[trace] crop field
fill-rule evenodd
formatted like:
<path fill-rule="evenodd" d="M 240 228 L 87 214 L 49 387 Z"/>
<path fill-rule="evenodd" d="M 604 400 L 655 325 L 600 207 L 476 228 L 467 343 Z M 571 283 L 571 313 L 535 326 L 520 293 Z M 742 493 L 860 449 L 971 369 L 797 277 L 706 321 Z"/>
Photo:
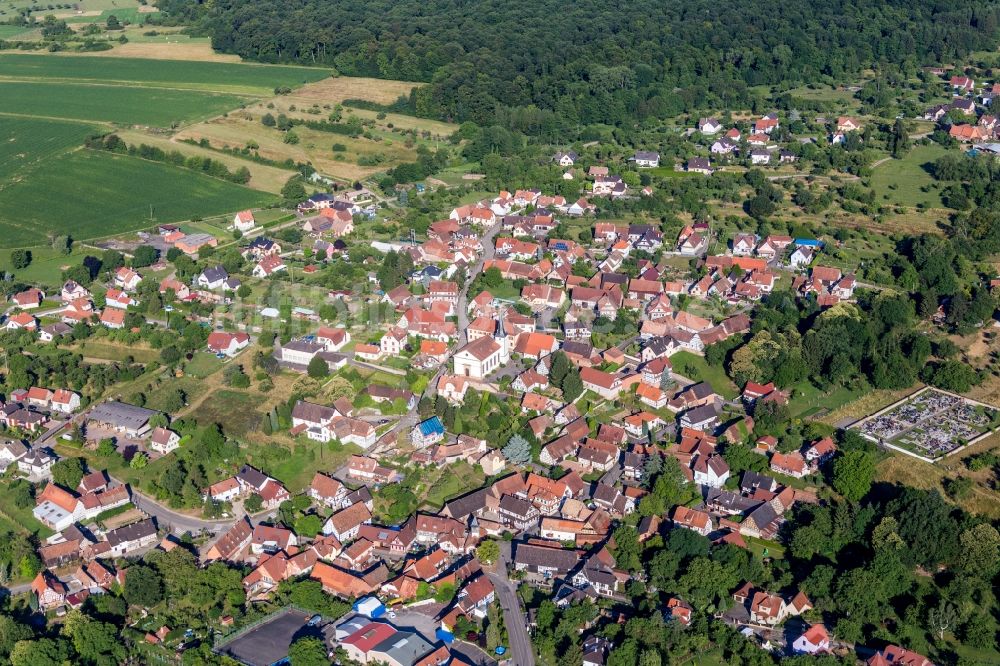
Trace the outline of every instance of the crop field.
<path fill-rule="evenodd" d="M 12 25 L 0 25 L 0 39 L 13 39 L 30 32 L 26 27 Z"/>
<path fill-rule="evenodd" d="M 0 192 L 19 179 L 25 173 L 43 166 L 54 156 L 81 145 L 85 137 L 95 131 L 95 127 L 81 123 L 16 117 L 0 117 Z"/>
<path fill-rule="evenodd" d="M 174 122 L 191 121 L 220 114 L 245 102 L 246 98 L 230 94 L 112 85 L 76 84 L 61 82 L 21 82 L 0 81 L 0 113 L 129 124 L 150 125 L 168 127 Z"/>
<path fill-rule="evenodd" d="M 105 58 L 132 58 L 166 60 L 187 60 L 203 62 L 215 62 L 240 63 L 240 57 L 213 51 L 208 38 L 193 37 L 175 32 L 160 33 L 156 36 L 146 35 L 147 27 L 136 26 L 127 28 L 124 32 L 129 40 L 125 45 L 111 40 L 113 48 L 106 51 L 96 52 L 92 55 Z"/>
<path fill-rule="evenodd" d="M 170 61 L 152 59 L 65 55 L 11 54 L 0 54 L 0 79 L 59 80 L 76 82 L 135 84 L 145 88 L 164 87 L 236 93 L 271 97 L 276 86 L 295 87 L 329 77 L 332 71 L 319 68 L 235 63 Z"/>
<path fill-rule="evenodd" d="M 48 164 L 44 170 L 37 170 L 0 192 L 0 221 L 4 232 L 0 237 L 0 245 L 11 247 L 32 245 L 44 240 L 45 232 L 71 232 L 77 240 L 101 237 L 149 227 L 158 222 L 186 220 L 195 215 L 203 216 L 259 206 L 267 202 L 270 196 L 245 187 L 165 164 L 149 162 L 133 157 L 84 150 L 80 150 Z"/>
<path fill-rule="evenodd" d="M 44 244 L 46 232 L 69 233 L 78 241 L 151 227 L 154 223 L 183 221 L 195 216 L 219 215 L 269 202 L 292 172 L 193 147 L 171 144 L 169 135 L 149 129 L 178 127 L 228 113 L 273 94 L 276 87 L 293 87 L 328 77 L 330 70 L 250 64 L 84 56 L 4 53 L 0 55 L 0 247 L 18 247 Z M 246 166 L 252 174 L 249 188 L 188 170 L 129 157 L 92 152 L 81 147 L 88 134 L 119 129 L 130 143 L 147 143 L 219 160 L 233 170 Z M 116 0 L 93 0 L 80 10 L 99 13 L 121 9 Z"/>

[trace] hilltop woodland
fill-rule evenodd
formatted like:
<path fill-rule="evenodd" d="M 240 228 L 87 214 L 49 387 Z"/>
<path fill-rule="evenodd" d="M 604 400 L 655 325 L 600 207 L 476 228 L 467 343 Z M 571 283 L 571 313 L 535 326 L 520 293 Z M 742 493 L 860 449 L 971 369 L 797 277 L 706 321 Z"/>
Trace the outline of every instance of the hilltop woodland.
<path fill-rule="evenodd" d="M 400 102 L 403 109 L 420 116 L 498 125 L 532 135 L 558 135 L 565 141 L 567 130 L 596 123 L 621 126 L 673 116 L 696 107 L 756 107 L 763 102 L 751 88 L 763 85 L 793 86 L 827 77 L 841 81 L 869 67 L 888 64 L 911 70 L 926 62 L 948 62 L 995 45 L 1000 7 L 966 0 L 927 3 L 913 0 L 822 2 L 788 0 L 778 12 L 762 11 L 759 1 L 745 0 L 727 3 L 724 11 L 708 0 L 690 2 L 639 0 L 621 8 L 590 0 L 568 4 L 545 0 L 539 2 L 376 0 L 364 3 L 294 0 L 261 3 L 254 0 L 231 0 L 209 3 L 198 0 L 164 0 L 158 4 L 166 19 L 192 24 L 212 38 L 213 48 L 252 60 L 333 66 L 344 75 L 379 77 L 431 83 Z"/>

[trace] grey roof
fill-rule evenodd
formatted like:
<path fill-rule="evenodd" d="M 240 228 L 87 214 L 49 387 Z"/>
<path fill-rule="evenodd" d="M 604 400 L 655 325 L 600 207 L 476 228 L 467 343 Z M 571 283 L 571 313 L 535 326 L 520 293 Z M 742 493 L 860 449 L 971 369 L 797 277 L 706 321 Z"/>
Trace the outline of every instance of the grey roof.
<path fill-rule="evenodd" d="M 249 465 L 243 465 L 237 475 L 238 479 L 251 486 L 258 489 L 262 488 L 269 477 L 259 470 Z"/>
<path fill-rule="evenodd" d="M 268 238 L 262 236 L 258 236 L 249 244 L 248 249 L 257 249 L 268 250 L 275 245 L 274 241 Z"/>
<path fill-rule="evenodd" d="M 42 327 L 42 331 L 54 336 L 64 335 L 72 330 L 70 326 L 62 322 L 56 322 Z"/>
<path fill-rule="evenodd" d="M 21 462 L 31 466 L 41 466 L 55 459 L 55 454 L 49 449 L 45 447 L 39 447 L 37 448 L 29 449 L 27 453 L 21 458 Z"/>
<path fill-rule="evenodd" d="M 577 566 L 579 559 L 578 553 L 574 550 L 548 547 L 517 542 L 514 545 L 514 563 L 534 567 L 541 566 L 554 569 L 562 573 L 567 573 Z"/>
<path fill-rule="evenodd" d="M 363 486 L 346 496 L 343 503 L 350 505 L 360 503 L 372 502 L 372 496 L 367 486 Z"/>
<path fill-rule="evenodd" d="M 658 160 L 660 156 L 658 152 L 652 151 L 636 151 L 633 159 L 640 160 Z"/>
<path fill-rule="evenodd" d="M 714 404 L 710 405 L 704 405 L 691 409 L 682 416 L 682 420 L 694 424 L 704 422 L 714 418 L 718 418 L 718 413 Z"/>
<path fill-rule="evenodd" d="M 759 529 L 763 529 L 775 522 L 780 517 L 770 503 L 765 502 L 747 516 L 747 519 L 752 520 Z"/>
<path fill-rule="evenodd" d="M 601 502 L 610 505 L 614 503 L 620 495 L 620 491 L 613 486 L 602 483 L 597 483 L 592 496 L 595 501 Z"/>
<path fill-rule="evenodd" d="M 311 423 L 324 423 L 333 419 L 336 415 L 336 411 L 334 408 L 299 400 L 292 409 L 291 416 Z"/>
<path fill-rule="evenodd" d="M 88 416 L 89 420 L 104 423 L 131 430 L 138 430 L 147 424 L 150 418 L 159 412 L 119 401 L 107 401 L 94 407 Z"/>
<path fill-rule="evenodd" d="M 28 453 L 29 449 L 21 441 L 15 440 L 5 440 L 0 446 L 0 450 L 5 450 L 15 459 L 21 458 Z"/>
<path fill-rule="evenodd" d="M 688 160 L 687 166 L 688 170 L 699 169 L 710 169 L 710 161 L 706 158 L 696 157 Z"/>
<path fill-rule="evenodd" d="M 326 348 L 321 344 L 304 340 L 294 340 L 283 345 L 282 349 L 285 350 L 299 351 L 309 353 L 317 353 Z"/>
<path fill-rule="evenodd" d="M 742 513 L 751 510 L 759 505 L 760 501 L 745 497 L 734 492 L 717 488 L 709 487 L 706 497 L 706 503 L 712 506 L 716 506 L 728 511 Z"/>
<path fill-rule="evenodd" d="M 107 542 L 113 547 L 129 542 L 138 540 L 151 535 L 155 535 L 157 531 L 152 519 L 145 519 L 120 528 L 108 531 L 106 535 Z"/>
<path fill-rule="evenodd" d="M 654 354 L 658 357 L 663 356 L 668 352 L 673 345 L 673 338 L 666 336 L 661 336 L 650 339 L 645 346 Z"/>
<path fill-rule="evenodd" d="M 776 482 L 772 477 L 749 470 L 745 472 L 741 481 L 741 489 L 745 492 L 750 492 L 758 488 L 762 488 L 769 491 L 773 490 L 777 486 Z"/>
<path fill-rule="evenodd" d="M 580 356 L 589 358 L 593 352 L 593 346 L 587 343 L 575 341 L 565 341 L 562 346 L 563 351 L 568 354 L 575 354 Z"/>
<path fill-rule="evenodd" d="M 374 652 L 382 653 L 391 658 L 393 662 L 406 666 L 414 664 L 422 657 L 434 649 L 432 644 L 415 632 L 406 630 L 397 630 L 395 634 L 379 643 L 373 648 Z"/>
<path fill-rule="evenodd" d="M 527 501 L 512 495 L 503 495 L 499 504 L 499 508 L 504 511 L 520 517 L 527 518 L 531 516 L 534 508 L 532 504 Z"/>
<path fill-rule="evenodd" d="M 213 267 L 207 268 L 202 272 L 202 275 L 206 281 L 211 283 L 213 282 L 225 280 L 228 278 L 228 273 L 222 265 L 218 265 Z"/>
<path fill-rule="evenodd" d="M 489 495 L 489 488 L 482 488 L 452 500 L 445 504 L 445 508 L 452 518 L 461 520 L 485 508 L 487 499 Z"/>
<path fill-rule="evenodd" d="M 708 382 L 703 381 L 688 387 L 685 391 L 685 393 L 689 393 L 698 399 L 704 399 L 714 394 L 714 390 Z"/>

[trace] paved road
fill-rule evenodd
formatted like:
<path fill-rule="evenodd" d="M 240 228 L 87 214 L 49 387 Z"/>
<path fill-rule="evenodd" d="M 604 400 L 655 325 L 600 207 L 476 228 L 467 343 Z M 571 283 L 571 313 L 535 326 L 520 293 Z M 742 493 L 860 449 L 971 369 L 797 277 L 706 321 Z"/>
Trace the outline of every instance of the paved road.
<path fill-rule="evenodd" d="M 201 519 L 176 512 L 166 507 L 147 496 L 132 488 L 132 503 L 138 508 L 156 519 L 157 525 L 160 529 L 165 529 L 179 534 L 187 531 L 192 533 L 196 533 L 203 530 L 215 534 L 221 533 L 229 529 L 235 523 L 235 519 L 213 520 Z"/>
<path fill-rule="evenodd" d="M 495 254 L 494 239 L 501 229 L 502 224 L 498 222 L 488 229 L 480 239 L 483 249 L 483 253 L 467 274 L 466 280 L 460 292 L 457 306 L 458 328 L 459 341 L 456 348 L 461 348 L 467 341 L 466 332 L 469 326 L 468 311 L 468 291 L 475 278 L 482 272 L 485 262 L 494 258 Z"/>
<path fill-rule="evenodd" d="M 482 272 L 485 261 L 494 257 L 495 252 L 494 239 L 501 229 L 501 223 L 498 222 L 487 230 L 481 239 L 483 247 L 483 253 L 474 265 L 468 271 L 464 285 L 460 290 L 456 307 L 457 311 L 457 320 L 458 338 L 457 342 L 428 384 L 421 396 L 433 399 L 436 395 L 438 381 L 442 375 L 446 374 L 452 355 L 466 344 L 467 340 L 466 332 L 469 326 L 468 311 L 468 291 L 475 278 Z M 397 435 L 400 431 L 407 432 L 413 428 L 419 420 L 416 407 L 402 416 L 390 432 L 393 436 Z M 377 446 L 371 453 L 383 453 L 385 449 Z"/>
<path fill-rule="evenodd" d="M 503 611 L 504 620 L 510 644 L 509 648 L 510 662 L 511 666 L 535 666 L 534 652 L 525 622 L 524 615 L 516 589 L 509 579 L 507 573 L 511 557 L 511 548 L 509 542 L 500 542 L 501 548 L 501 561 L 497 567 L 497 571 L 488 574 L 493 583 Z"/>

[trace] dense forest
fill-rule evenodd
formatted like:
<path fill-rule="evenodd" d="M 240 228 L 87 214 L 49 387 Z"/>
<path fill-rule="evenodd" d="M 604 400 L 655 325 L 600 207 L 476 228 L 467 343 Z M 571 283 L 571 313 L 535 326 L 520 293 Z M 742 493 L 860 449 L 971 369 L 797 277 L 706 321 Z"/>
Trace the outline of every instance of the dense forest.
<path fill-rule="evenodd" d="M 160 0 L 165 20 L 188 23 L 211 36 L 214 48 L 252 60 L 333 66 L 343 74 L 430 82 L 410 95 L 409 109 L 417 115 L 486 124 L 498 123 L 528 134 L 593 124 L 623 125 L 638 120 L 662 118 L 705 105 L 756 106 L 753 86 L 778 84 L 787 87 L 828 77 L 838 81 L 867 68 L 889 65 L 911 70 L 929 62 L 956 62 L 972 51 L 995 47 L 1000 15 L 1000 5 L 966 0 L 842 0 L 838 1 L 788 0 L 778 5 L 746 0 L 721 4 L 707 0 L 636 0 L 630 3 L 532 1 L 376 0 L 277 0 L 265 3 L 254 0 Z"/>

